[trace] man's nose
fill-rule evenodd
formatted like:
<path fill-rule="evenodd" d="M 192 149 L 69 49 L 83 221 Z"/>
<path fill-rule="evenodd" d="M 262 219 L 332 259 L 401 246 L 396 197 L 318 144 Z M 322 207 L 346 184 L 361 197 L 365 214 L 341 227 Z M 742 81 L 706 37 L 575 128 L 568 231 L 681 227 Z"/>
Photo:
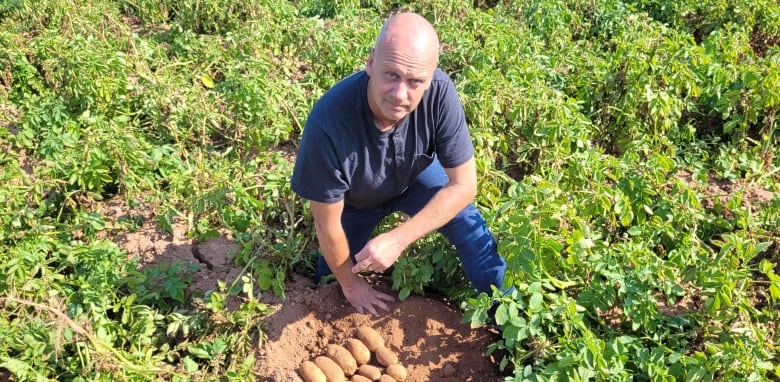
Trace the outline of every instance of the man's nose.
<path fill-rule="evenodd" d="M 395 99 L 400 100 L 405 100 L 406 98 L 406 93 L 408 89 L 404 81 L 397 81 L 392 90 L 392 94 Z"/>

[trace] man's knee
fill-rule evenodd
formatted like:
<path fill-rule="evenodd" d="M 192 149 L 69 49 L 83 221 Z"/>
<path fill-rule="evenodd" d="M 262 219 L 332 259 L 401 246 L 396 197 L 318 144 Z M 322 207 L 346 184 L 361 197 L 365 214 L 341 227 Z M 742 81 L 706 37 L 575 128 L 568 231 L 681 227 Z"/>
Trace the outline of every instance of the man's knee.
<path fill-rule="evenodd" d="M 458 247 L 465 244 L 471 244 L 472 246 L 483 247 L 492 241 L 492 235 L 480 213 L 473 205 L 469 205 L 461 211 L 439 230 L 454 246 Z"/>

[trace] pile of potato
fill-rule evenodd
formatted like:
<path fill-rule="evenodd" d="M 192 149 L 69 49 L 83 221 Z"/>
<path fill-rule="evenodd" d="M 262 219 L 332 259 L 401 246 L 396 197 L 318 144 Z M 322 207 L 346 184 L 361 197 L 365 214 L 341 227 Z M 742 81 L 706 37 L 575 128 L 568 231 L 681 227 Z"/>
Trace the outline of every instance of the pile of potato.
<path fill-rule="evenodd" d="M 326 354 L 318 356 L 312 361 L 304 361 L 299 370 L 302 378 L 307 382 L 344 382 L 348 379 L 353 382 L 403 382 L 407 376 L 407 371 L 399 362 L 397 355 L 391 350 L 385 346 L 385 341 L 379 333 L 370 327 L 360 327 L 357 332 L 358 338 L 349 338 L 343 346 L 335 344 L 327 345 Z M 380 367 L 370 364 L 372 351 L 376 357 L 376 362 L 384 368 L 384 372 Z"/>

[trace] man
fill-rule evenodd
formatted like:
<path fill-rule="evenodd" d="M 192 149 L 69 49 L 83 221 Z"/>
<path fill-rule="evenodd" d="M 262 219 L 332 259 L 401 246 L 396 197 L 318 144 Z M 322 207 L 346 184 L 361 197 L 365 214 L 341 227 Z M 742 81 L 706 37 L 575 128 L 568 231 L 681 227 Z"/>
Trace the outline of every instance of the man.
<path fill-rule="evenodd" d="M 432 25 L 424 18 L 414 13 L 402 13 L 389 18 L 384 25 L 368 58 L 365 70 L 353 74 L 338 82 L 319 99 L 308 116 L 291 181 L 293 190 L 310 202 L 321 252 L 315 281 L 332 271 L 349 303 L 359 312 L 377 315 L 377 308 L 388 311 L 393 297 L 375 290 L 358 274 L 363 271 L 382 272 L 392 265 L 411 243 L 435 230 L 439 231 L 455 246 L 466 274 L 477 290 L 491 294 L 491 286 L 501 288 L 506 267 L 505 261 L 497 254 L 495 242 L 478 210 L 470 203 L 478 191 L 474 153 L 462 104 L 449 77 L 437 67 L 439 47 L 438 37 Z M 401 211 L 411 217 L 403 223 L 387 232 L 369 238 L 381 219 L 395 211 Z"/>

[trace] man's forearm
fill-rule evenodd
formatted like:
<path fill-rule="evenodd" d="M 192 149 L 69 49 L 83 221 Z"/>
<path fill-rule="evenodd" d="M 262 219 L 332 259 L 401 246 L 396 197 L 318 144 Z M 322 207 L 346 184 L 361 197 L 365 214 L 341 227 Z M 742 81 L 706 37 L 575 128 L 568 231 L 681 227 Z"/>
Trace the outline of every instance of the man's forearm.
<path fill-rule="evenodd" d="M 354 265 L 349 255 L 349 247 L 348 242 L 344 233 L 333 232 L 327 229 L 320 230 L 318 227 L 317 234 L 321 251 L 324 258 L 340 285 L 345 286 L 349 286 L 355 276 L 351 271 L 352 266 Z"/>
<path fill-rule="evenodd" d="M 394 300 L 392 296 L 376 291 L 352 269 L 353 265 L 350 255 L 349 243 L 340 220 L 343 210 L 343 202 L 327 203 L 311 202 L 311 208 L 322 254 L 330 269 L 337 279 L 345 296 L 352 306 L 360 313 L 366 312 L 377 315 L 377 309 L 389 310 L 387 302 Z"/>
<path fill-rule="evenodd" d="M 404 249 L 416 240 L 441 227 L 447 223 L 473 200 L 476 195 L 477 189 L 476 166 L 475 158 L 473 156 L 470 160 L 457 167 L 445 169 L 449 180 L 431 199 L 420 211 L 402 225 L 389 232 Z"/>
<path fill-rule="evenodd" d="M 438 191 L 422 209 L 408 220 L 388 233 L 394 236 L 404 248 L 408 246 L 415 241 L 446 224 L 459 212 L 464 208 L 473 200 L 475 193 L 472 188 L 464 185 L 448 183 Z"/>
<path fill-rule="evenodd" d="M 320 247 L 320 250 L 329 268 L 342 286 L 349 286 L 356 276 L 352 274 L 351 270 L 353 263 L 350 257 L 350 250 L 347 238 L 341 223 L 341 216 L 343 209 L 343 202 L 331 203 L 325 203 L 311 202 L 310 204 L 315 223 L 315 227 Z"/>

